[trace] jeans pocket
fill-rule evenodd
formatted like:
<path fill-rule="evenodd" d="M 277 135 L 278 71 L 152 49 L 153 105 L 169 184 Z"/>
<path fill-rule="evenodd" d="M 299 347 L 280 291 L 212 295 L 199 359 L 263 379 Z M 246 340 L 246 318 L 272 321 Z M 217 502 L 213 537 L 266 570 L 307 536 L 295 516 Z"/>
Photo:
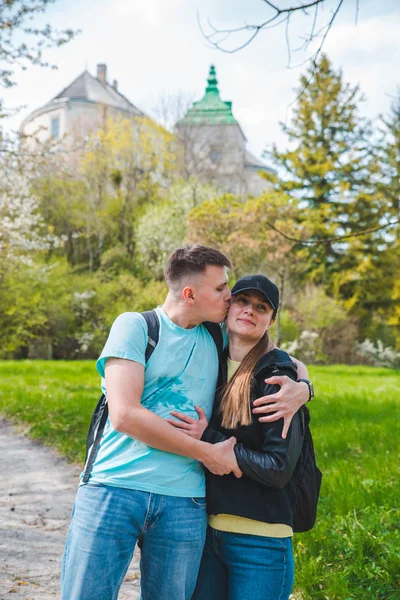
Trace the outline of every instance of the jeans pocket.
<path fill-rule="evenodd" d="M 190 498 L 191 503 L 195 505 L 196 507 L 201 508 L 206 508 L 207 506 L 206 498 L 204 497 L 194 497 Z"/>

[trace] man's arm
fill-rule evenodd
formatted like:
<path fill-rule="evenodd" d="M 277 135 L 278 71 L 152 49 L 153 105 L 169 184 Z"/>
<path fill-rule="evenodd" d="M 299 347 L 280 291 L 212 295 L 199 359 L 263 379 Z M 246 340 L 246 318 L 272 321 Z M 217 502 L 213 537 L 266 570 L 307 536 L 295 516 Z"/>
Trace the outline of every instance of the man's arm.
<path fill-rule="evenodd" d="M 139 440 L 148 445 L 157 449 L 192 458 L 201 462 L 214 474 L 221 475 L 232 472 L 238 477 L 242 476 L 232 449 L 237 440 L 233 437 L 224 442 L 213 445 L 192 438 L 177 430 L 156 414 L 142 406 L 141 401 L 144 384 L 144 366 L 134 361 L 116 358 L 109 358 L 106 363 L 105 370 L 106 385 L 110 419 L 115 430 L 119 432 Z"/>
<path fill-rule="evenodd" d="M 259 419 L 260 422 L 271 422 L 283 418 L 284 422 L 282 433 L 282 437 L 286 438 L 293 416 L 309 399 L 309 388 L 305 382 L 296 382 L 285 376 L 274 376 L 264 381 L 269 384 L 279 384 L 280 390 L 274 394 L 255 399 L 253 413 L 262 415 Z M 308 379 L 308 371 L 306 366 L 300 360 L 290 357 L 297 366 L 298 379 Z"/>

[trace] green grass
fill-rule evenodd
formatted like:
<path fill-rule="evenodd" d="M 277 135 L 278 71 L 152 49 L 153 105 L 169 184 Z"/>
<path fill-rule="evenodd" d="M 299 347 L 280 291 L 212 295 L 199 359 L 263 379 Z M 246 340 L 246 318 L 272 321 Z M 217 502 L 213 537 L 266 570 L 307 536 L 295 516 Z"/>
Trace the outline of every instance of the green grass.
<path fill-rule="evenodd" d="M 311 532 L 295 536 L 296 568 L 296 589 L 301 591 L 302 600 L 400 600 L 400 481 L 399 477 L 400 405 L 400 372 L 362 367 L 312 367 L 311 373 L 316 389 L 316 397 L 311 406 L 312 427 L 319 465 L 324 475 L 317 526 Z M 0 361 L 0 411 L 25 425 L 31 436 L 55 447 L 70 460 L 82 463 L 86 433 L 91 413 L 100 393 L 99 380 L 92 362 Z"/>
<path fill-rule="evenodd" d="M 71 461 L 83 463 L 85 441 L 91 414 L 100 395 L 100 378 L 95 369 L 93 361 L 36 361 L 0 361 L 0 409 L 5 415 L 26 425 L 30 436 L 56 448 Z"/>

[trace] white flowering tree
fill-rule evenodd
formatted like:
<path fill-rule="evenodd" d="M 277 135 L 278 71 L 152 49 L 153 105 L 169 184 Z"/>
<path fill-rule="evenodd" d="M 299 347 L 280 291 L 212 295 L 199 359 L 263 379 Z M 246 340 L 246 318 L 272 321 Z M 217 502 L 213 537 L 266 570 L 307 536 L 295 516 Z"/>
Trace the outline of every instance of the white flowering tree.
<path fill-rule="evenodd" d="M 15 352 L 21 347 L 26 346 L 41 333 L 46 323 L 45 294 L 42 289 L 47 276 L 47 266 L 35 260 L 37 253 L 47 248 L 57 241 L 45 231 L 43 220 L 38 210 L 38 201 L 30 192 L 29 178 L 5 168 L 3 163 L 0 167 L 0 302 L 1 356 Z"/>
<path fill-rule="evenodd" d="M 7 260 L 19 257 L 27 260 L 32 251 L 46 248 L 50 240 L 45 238 L 41 234 L 43 227 L 43 222 L 38 210 L 38 201 L 30 192 L 28 181 L 23 176 L 17 175 L 8 179 L 6 185 L 0 186 L 0 254 L 3 266 Z"/>
<path fill-rule="evenodd" d="M 396 352 L 394 348 L 386 346 L 379 340 L 375 343 L 367 339 L 357 345 L 357 355 L 368 364 L 379 367 L 400 368 L 400 352 Z"/>
<path fill-rule="evenodd" d="M 5 179 L 5 183 L 0 184 L 0 253 L 1 263 L 4 268 L 9 261 L 21 260 L 29 264 L 32 262 L 32 255 L 35 251 L 48 250 L 53 247 L 57 247 L 62 244 L 62 240 L 53 234 L 50 228 L 46 228 L 44 221 L 39 211 L 38 199 L 32 194 L 28 177 L 15 173 Z"/>

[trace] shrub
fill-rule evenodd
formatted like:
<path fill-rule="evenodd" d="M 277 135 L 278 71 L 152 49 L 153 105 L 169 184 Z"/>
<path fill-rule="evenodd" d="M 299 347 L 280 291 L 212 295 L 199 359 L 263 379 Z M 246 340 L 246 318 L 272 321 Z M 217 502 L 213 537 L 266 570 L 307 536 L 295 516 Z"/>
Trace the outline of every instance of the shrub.
<path fill-rule="evenodd" d="M 322 287 L 310 286 L 302 293 L 298 295 L 296 303 L 291 312 L 292 316 L 301 334 L 294 340 L 289 343 L 283 344 L 284 349 L 307 363 L 339 363 L 354 364 L 356 355 L 355 350 L 357 338 L 357 327 L 355 319 L 348 316 L 341 302 L 328 296 Z"/>
<path fill-rule="evenodd" d="M 400 352 L 396 352 L 393 348 L 384 346 L 381 340 L 379 340 L 375 343 L 367 339 L 358 344 L 356 349 L 359 359 L 366 364 L 379 367 L 400 368 Z"/>

